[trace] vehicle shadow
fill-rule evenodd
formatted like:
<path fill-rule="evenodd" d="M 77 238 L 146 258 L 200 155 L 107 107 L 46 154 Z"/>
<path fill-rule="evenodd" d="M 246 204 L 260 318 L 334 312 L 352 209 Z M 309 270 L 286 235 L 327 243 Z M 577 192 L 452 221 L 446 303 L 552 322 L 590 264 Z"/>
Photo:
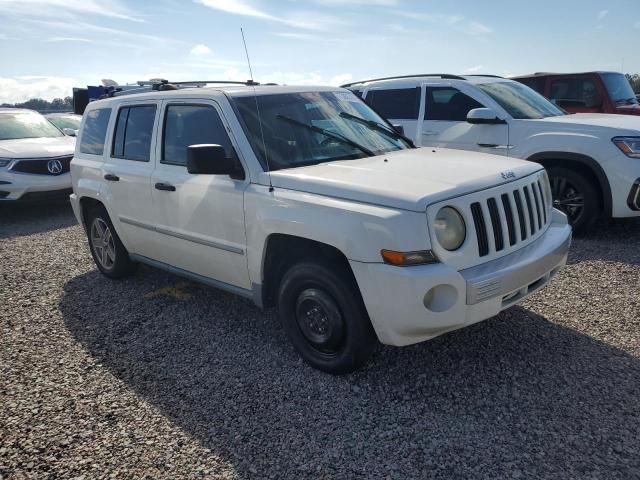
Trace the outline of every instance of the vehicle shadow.
<path fill-rule="evenodd" d="M 68 227 L 77 223 L 69 202 L 65 200 L 56 202 L 24 204 L 16 204 L 0 203 L 0 239 L 25 236 Z"/>
<path fill-rule="evenodd" d="M 196 284 L 186 283 L 170 275 L 143 267 L 131 279 L 112 283 L 93 270 L 66 283 L 59 307 L 69 330 L 97 361 L 205 446 L 235 466 L 239 478 L 408 478 L 403 472 L 422 472 L 421 477 L 474 478 L 548 477 L 631 478 L 638 473 L 640 390 L 640 359 L 576 331 L 564 328 L 518 306 L 492 319 L 419 345 L 404 348 L 382 347 L 364 370 L 337 378 L 312 369 L 298 359 L 272 311 L 261 312 L 246 300 Z M 158 287 L 178 284 L 179 295 Z"/>
<path fill-rule="evenodd" d="M 616 219 L 599 222 L 592 231 L 587 234 L 575 237 L 573 243 L 569 257 L 569 264 L 597 260 L 640 265 L 640 218 L 631 218 L 627 219 Z"/>

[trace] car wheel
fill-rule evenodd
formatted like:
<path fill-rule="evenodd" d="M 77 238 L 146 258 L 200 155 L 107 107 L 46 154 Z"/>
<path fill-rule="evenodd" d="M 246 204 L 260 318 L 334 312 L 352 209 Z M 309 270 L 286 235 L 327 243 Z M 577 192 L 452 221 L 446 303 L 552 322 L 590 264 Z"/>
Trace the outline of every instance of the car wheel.
<path fill-rule="evenodd" d="M 566 214 L 574 230 L 579 233 L 588 231 L 600 216 L 601 210 L 601 202 L 599 190 L 586 176 L 573 170 L 564 168 L 553 168 L 548 171 L 553 199 L 553 206 Z"/>
<path fill-rule="evenodd" d="M 352 372 L 364 364 L 370 357 L 376 344 L 376 339 L 359 291 L 349 272 L 345 272 L 343 267 L 309 262 L 302 262 L 294 265 L 285 273 L 280 284 L 278 299 L 279 314 L 283 325 L 295 348 L 304 360 L 312 366 L 328 373 L 339 374 Z"/>
<path fill-rule="evenodd" d="M 97 207 L 90 212 L 87 224 L 87 235 L 91 253 L 98 268 L 103 274 L 111 278 L 120 278 L 126 276 L 133 270 L 134 264 L 130 259 L 126 249 L 120 240 L 114 228 L 106 211 L 103 207 Z"/>

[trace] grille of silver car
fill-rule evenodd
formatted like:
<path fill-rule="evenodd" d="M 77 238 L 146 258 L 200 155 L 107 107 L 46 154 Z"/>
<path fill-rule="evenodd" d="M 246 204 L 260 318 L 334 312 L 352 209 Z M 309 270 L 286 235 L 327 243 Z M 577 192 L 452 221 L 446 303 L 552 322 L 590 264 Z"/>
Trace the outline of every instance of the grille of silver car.
<path fill-rule="evenodd" d="M 63 156 L 65 157 L 60 157 L 37 159 L 26 159 L 17 161 L 10 169 L 15 172 L 44 175 L 58 175 L 66 173 L 70 171 L 70 163 L 73 157 L 74 156 Z M 55 173 L 49 170 L 48 166 L 50 161 L 57 160 L 60 162 L 60 171 L 53 170 L 57 173 Z"/>
<path fill-rule="evenodd" d="M 530 181 L 513 187 L 503 193 L 474 202 L 470 206 L 477 242 L 479 256 L 483 257 L 495 252 L 502 252 L 517 248 L 518 244 L 534 236 L 545 228 L 551 221 L 551 208 L 546 176 L 543 171 L 540 175 L 534 175 Z"/>

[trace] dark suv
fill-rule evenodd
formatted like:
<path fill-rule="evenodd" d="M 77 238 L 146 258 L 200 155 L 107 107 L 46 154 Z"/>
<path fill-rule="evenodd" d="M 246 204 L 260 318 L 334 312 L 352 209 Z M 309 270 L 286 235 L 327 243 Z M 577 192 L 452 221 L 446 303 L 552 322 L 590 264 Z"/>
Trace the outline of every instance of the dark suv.
<path fill-rule="evenodd" d="M 640 115 L 640 105 L 627 78 L 622 73 L 614 72 L 587 72 L 583 73 L 538 73 L 512 78 L 526 85 L 548 98 L 557 105 L 571 113 L 606 113 Z"/>

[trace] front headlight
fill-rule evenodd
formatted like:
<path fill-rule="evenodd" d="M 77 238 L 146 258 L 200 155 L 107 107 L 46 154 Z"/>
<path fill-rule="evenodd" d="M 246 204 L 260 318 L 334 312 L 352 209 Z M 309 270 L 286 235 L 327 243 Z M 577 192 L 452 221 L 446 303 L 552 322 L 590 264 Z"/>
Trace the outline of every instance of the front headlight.
<path fill-rule="evenodd" d="M 0 168 L 3 167 L 7 166 L 11 161 L 11 159 L 1 158 L 0 159 Z"/>
<path fill-rule="evenodd" d="M 439 210 L 436 216 L 434 225 L 436 237 L 438 241 L 446 250 L 453 251 L 458 249 L 464 242 L 466 235 L 466 228 L 464 220 L 460 213 L 454 207 L 445 206 Z"/>
<path fill-rule="evenodd" d="M 629 157 L 636 158 L 640 158 L 640 137 L 613 137 L 612 141 L 623 153 Z"/>

